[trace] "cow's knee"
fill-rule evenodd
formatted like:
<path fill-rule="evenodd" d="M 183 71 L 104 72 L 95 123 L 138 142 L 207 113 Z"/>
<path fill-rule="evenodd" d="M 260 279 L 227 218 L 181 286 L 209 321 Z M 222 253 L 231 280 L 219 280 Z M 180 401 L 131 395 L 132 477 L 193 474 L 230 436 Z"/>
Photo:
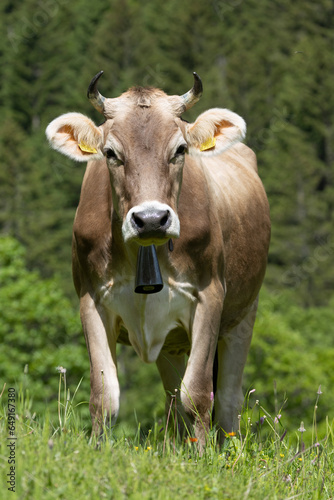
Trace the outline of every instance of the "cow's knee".
<path fill-rule="evenodd" d="M 119 390 L 110 390 L 112 389 L 107 387 L 102 391 L 97 391 L 91 390 L 90 402 L 89 406 L 92 420 L 92 433 L 98 436 L 111 429 L 115 425 L 119 411 Z"/>

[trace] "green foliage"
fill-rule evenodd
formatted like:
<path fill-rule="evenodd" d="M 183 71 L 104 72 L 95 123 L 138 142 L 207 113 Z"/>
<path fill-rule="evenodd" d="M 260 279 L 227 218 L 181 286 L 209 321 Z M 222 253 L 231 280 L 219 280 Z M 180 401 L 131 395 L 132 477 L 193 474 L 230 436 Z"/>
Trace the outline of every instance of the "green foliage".
<path fill-rule="evenodd" d="M 261 293 L 259 309 L 252 342 L 245 372 L 245 387 L 254 387 L 261 404 L 272 412 L 277 414 L 283 406 L 286 411 L 284 425 L 291 430 L 298 427 L 299 422 L 303 420 L 308 431 L 312 427 L 314 406 L 319 386 L 321 386 L 321 403 L 317 417 L 320 424 L 319 429 L 323 435 L 325 431 L 326 416 L 332 416 L 334 409 L 331 394 L 331 389 L 334 383 L 334 350 L 332 337 L 329 333 L 334 321 L 334 311 L 332 307 L 303 309 L 294 305 L 292 294 L 288 292 L 272 294 L 264 288 Z"/>
<path fill-rule="evenodd" d="M 55 279 L 42 280 L 37 272 L 28 271 L 25 266 L 25 253 L 23 247 L 15 240 L 9 237 L 1 237 L 0 242 L 0 298 L 1 306 L 0 329 L 0 340 L 3 347 L 0 354 L 0 379 L 10 384 L 18 384 L 24 380 L 25 387 L 33 387 L 31 394 L 35 402 L 36 411 L 41 412 L 47 402 L 57 399 L 58 385 L 55 375 L 57 366 L 68 366 L 68 379 L 71 384 L 76 383 L 85 375 L 80 394 L 81 399 L 87 399 L 89 392 L 89 366 L 78 314 L 61 290 L 59 284 Z"/>

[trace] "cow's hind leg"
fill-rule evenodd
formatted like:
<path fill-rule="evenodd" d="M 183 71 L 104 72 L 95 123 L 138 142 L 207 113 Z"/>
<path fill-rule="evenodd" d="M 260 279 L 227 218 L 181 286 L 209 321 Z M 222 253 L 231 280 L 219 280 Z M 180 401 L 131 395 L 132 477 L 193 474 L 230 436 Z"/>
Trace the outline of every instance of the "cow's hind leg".
<path fill-rule="evenodd" d="M 244 399 L 242 389 L 242 380 L 244 367 L 246 362 L 252 336 L 253 328 L 256 316 L 258 299 L 256 299 L 246 316 L 235 328 L 223 336 L 218 342 L 218 362 L 217 387 L 215 395 L 214 408 L 214 416 L 215 422 L 219 430 L 219 441 L 222 442 L 227 433 L 236 432 L 239 426 L 238 416 L 242 408 Z"/>
<path fill-rule="evenodd" d="M 180 390 L 181 382 L 183 378 L 185 370 L 185 355 L 172 355 L 165 351 L 162 351 L 159 356 L 156 363 L 161 377 L 166 394 L 166 403 L 165 407 L 166 417 L 173 415 L 175 415 L 175 406 L 176 408 L 177 427 L 179 434 L 183 435 L 185 430 L 189 427 L 189 422 L 180 399 Z"/>
<path fill-rule="evenodd" d="M 119 407 L 119 397 L 120 393 L 117 375 L 116 360 L 116 342 L 108 339 L 106 326 L 107 320 L 102 311 L 98 311 L 97 307 L 89 293 L 86 293 L 80 300 L 80 313 L 90 360 L 90 381 L 91 389 L 90 402 L 89 406 L 92 419 L 92 433 L 98 437 L 102 434 L 104 430 L 111 428 L 114 424 L 118 415 Z"/>

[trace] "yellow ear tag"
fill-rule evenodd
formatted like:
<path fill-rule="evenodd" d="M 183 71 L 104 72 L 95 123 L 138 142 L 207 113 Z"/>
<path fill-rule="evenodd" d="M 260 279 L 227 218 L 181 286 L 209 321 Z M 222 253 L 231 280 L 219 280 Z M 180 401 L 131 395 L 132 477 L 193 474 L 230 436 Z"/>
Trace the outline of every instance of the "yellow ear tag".
<path fill-rule="evenodd" d="M 213 148 L 216 144 L 216 138 L 214 137 L 212 137 L 208 139 L 208 140 L 201 144 L 200 149 L 200 151 L 204 151 Z"/>
<path fill-rule="evenodd" d="M 86 153 L 91 153 L 96 154 L 97 152 L 97 150 L 96 149 L 91 147 L 84 143 L 77 144 L 81 150 Z"/>

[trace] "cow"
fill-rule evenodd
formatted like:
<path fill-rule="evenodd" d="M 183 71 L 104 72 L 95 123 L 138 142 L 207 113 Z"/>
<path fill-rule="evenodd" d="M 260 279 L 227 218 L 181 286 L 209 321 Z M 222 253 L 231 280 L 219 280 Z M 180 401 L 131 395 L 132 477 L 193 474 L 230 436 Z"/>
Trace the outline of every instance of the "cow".
<path fill-rule="evenodd" d="M 116 343 L 131 345 L 145 363 L 156 362 L 166 394 L 166 409 L 176 399 L 181 422 L 192 431 L 202 450 L 205 444 L 214 406 L 214 419 L 222 442 L 227 434 L 238 430 L 238 417 L 243 403 L 242 378 L 253 330 L 260 288 L 265 274 L 270 236 L 270 222 L 268 201 L 259 176 L 255 153 L 241 142 L 245 137 L 246 125 L 242 117 L 227 109 L 214 108 L 204 112 L 191 124 L 180 117 L 200 99 L 203 90 L 201 80 L 195 72 L 193 87 L 183 95 L 170 96 L 156 88 L 134 87 L 115 98 L 105 98 L 97 88 L 102 71 L 93 78 L 88 89 L 88 97 L 95 108 L 104 115 L 105 121 L 97 127 L 89 117 L 73 112 L 61 115 L 48 125 L 46 135 L 53 148 L 79 162 L 88 162 L 73 228 L 72 262 L 74 284 L 80 300 L 80 314 L 90 361 L 90 409 L 94 434 L 99 436 L 105 425 L 114 426 L 119 410 L 120 389 L 117 374 Z M 155 249 L 163 284 L 160 292 L 136 294 L 134 290 L 138 250 L 150 248 Z"/>

